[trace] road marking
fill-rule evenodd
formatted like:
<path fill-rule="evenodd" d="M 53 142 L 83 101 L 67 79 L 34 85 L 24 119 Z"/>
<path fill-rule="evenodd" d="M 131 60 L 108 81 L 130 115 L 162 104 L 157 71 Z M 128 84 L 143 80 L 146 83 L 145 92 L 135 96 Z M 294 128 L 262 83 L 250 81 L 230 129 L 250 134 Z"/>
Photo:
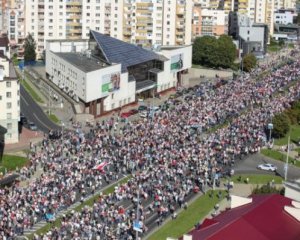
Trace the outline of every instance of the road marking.
<path fill-rule="evenodd" d="M 23 96 L 21 96 L 22 100 L 24 101 L 27 106 L 29 106 L 28 102 L 27 102 Z"/>
<path fill-rule="evenodd" d="M 33 114 L 37 120 L 49 130 L 51 130 L 51 128 L 50 128 L 46 125 L 37 117 L 35 113 L 33 113 Z"/>

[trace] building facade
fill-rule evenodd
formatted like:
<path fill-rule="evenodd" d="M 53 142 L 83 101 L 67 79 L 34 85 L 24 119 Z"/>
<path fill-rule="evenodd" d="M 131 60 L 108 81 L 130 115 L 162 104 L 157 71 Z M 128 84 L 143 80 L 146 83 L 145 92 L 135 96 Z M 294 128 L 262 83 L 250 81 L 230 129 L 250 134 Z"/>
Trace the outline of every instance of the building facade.
<path fill-rule="evenodd" d="M 182 45 L 191 43 L 191 24 L 193 0 L 175 0 L 171 1 L 155 0 L 70 0 L 63 1 L 59 0 L 40 0 L 38 1 L 26 0 L 26 31 L 31 33 L 34 37 L 37 43 L 37 48 L 38 56 L 41 56 L 47 40 L 60 39 L 88 39 L 90 30 L 94 30 L 128 42 L 143 46 L 150 47 L 157 44 L 162 45 Z"/>
<path fill-rule="evenodd" d="M 26 33 L 25 24 L 25 0 L 2 0 L 1 8 L 2 8 L 0 15 L 1 19 L 0 26 L 0 32 L 7 34 L 8 38 L 10 42 L 11 50 L 11 55 L 17 54 L 18 57 L 21 58 L 23 57 L 24 51 L 23 45 Z"/>
<path fill-rule="evenodd" d="M 17 143 L 19 140 L 19 132 L 18 123 L 20 119 L 20 87 L 18 79 L 12 63 L 8 59 L 1 50 L 0 57 L 0 110 L 1 108 L 0 115 L 0 124 L 2 128 L 6 129 L 6 133 L 4 137 L 4 144 Z"/>
<path fill-rule="evenodd" d="M 194 5 L 193 12 L 192 31 L 193 39 L 199 36 L 203 36 L 207 35 L 212 36 L 219 36 L 227 33 L 228 27 L 228 19 L 227 15 L 224 10 L 219 10 L 203 8 L 198 4 L 199 5 Z"/>
<path fill-rule="evenodd" d="M 90 36 L 88 40 L 57 40 L 47 41 L 46 54 L 46 72 L 48 79 L 54 83 L 60 88 L 71 96 L 78 97 L 83 106 L 83 113 L 87 113 L 96 116 L 100 116 L 112 110 L 120 109 L 124 106 L 135 102 L 140 96 L 145 97 L 153 96 L 153 94 L 161 92 L 177 86 L 181 80 L 181 74 L 187 69 L 191 67 L 192 50 L 192 46 L 177 46 L 161 47 L 160 52 L 153 52 L 94 31 L 90 31 Z"/>
<path fill-rule="evenodd" d="M 297 16 L 297 14 L 295 10 L 289 9 L 282 9 L 275 11 L 274 16 L 274 23 L 277 24 L 293 24 L 294 22 L 294 20 Z"/>

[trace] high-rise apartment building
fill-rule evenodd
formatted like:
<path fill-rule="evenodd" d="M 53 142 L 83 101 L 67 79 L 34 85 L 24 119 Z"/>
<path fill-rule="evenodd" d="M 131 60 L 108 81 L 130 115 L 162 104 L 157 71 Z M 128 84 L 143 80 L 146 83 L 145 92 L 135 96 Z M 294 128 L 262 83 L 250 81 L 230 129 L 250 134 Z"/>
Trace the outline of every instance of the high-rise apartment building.
<path fill-rule="evenodd" d="M 213 36 L 219 36 L 227 33 L 228 25 L 228 15 L 224 13 L 226 12 L 224 10 L 212 9 L 204 8 L 199 4 L 195 4 L 193 10 L 193 21 L 192 30 L 193 40 L 195 37 L 208 35 Z"/>
<path fill-rule="evenodd" d="M 1 128 L 7 129 L 4 138 L 5 143 L 15 143 L 19 141 L 18 123 L 20 119 L 20 96 L 19 91 L 20 87 L 18 79 L 12 63 L 8 59 L 5 55 L 8 51 L 8 41 L 6 37 L 0 37 L 0 99 L 0 122 Z"/>
<path fill-rule="evenodd" d="M 20 59 L 23 55 L 24 49 L 22 48 L 25 37 L 25 16 L 24 11 L 25 9 L 24 0 L 2 0 L 0 6 L 1 10 L 0 17 L 0 32 L 7 34 L 9 39 L 12 52 L 12 54 L 16 53 Z"/>
<path fill-rule="evenodd" d="M 155 44 L 176 45 L 191 44 L 191 29 L 193 0 L 174 0 L 170 1 L 156 0 L 51 0 L 26 0 L 26 31 L 31 33 L 37 42 L 37 49 L 39 56 L 44 48 L 46 40 L 57 39 L 84 39 L 88 38 L 90 30 L 95 30 L 119 39 L 140 45 L 149 47 Z"/>

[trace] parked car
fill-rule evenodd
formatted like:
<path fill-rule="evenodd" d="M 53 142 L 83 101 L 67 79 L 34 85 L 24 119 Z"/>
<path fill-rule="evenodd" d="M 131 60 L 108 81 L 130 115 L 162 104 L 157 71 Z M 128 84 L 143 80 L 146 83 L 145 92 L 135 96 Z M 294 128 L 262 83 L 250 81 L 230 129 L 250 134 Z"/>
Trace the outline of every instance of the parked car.
<path fill-rule="evenodd" d="M 136 109 L 132 109 L 128 112 L 132 115 L 134 115 L 138 113 L 139 111 Z"/>
<path fill-rule="evenodd" d="M 148 112 L 146 111 L 142 111 L 144 112 L 140 112 L 139 116 L 142 118 L 147 118 L 148 116 Z"/>
<path fill-rule="evenodd" d="M 169 99 L 175 99 L 176 97 L 176 95 L 175 94 L 171 94 L 169 97 Z"/>
<path fill-rule="evenodd" d="M 273 172 L 277 170 L 277 167 L 275 165 L 267 163 L 268 164 L 262 164 L 257 166 L 258 169 L 268 171 L 273 171 Z"/>
<path fill-rule="evenodd" d="M 139 113 L 140 112 L 144 111 L 148 109 L 147 106 L 143 105 L 140 105 L 138 108 Z"/>
<path fill-rule="evenodd" d="M 150 111 L 154 111 L 155 112 L 159 110 L 161 108 L 158 106 L 152 106 L 151 108 L 150 106 Z"/>
<path fill-rule="evenodd" d="M 38 130 L 36 125 L 34 124 L 36 123 L 30 122 L 28 124 L 29 129 L 33 131 L 37 131 Z"/>
<path fill-rule="evenodd" d="M 129 118 L 127 117 L 131 116 L 131 112 L 125 112 L 121 113 L 120 117 L 121 115 L 121 118 Z"/>
<path fill-rule="evenodd" d="M 22 114 L 20 114 L 20 123 L 23 125 L 27 124 L 28 122 L 26 117 Z"/>

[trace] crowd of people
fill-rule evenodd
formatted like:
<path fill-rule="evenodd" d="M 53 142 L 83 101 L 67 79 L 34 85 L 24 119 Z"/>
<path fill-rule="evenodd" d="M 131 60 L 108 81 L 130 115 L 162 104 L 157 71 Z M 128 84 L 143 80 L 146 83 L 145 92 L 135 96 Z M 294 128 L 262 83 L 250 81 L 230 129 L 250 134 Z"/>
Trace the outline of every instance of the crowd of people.
<path fill-rule="evenodd" d="M 22 176 L 28 179 L 39 166 L 42 170 L 41 175 L 26 186 L 14 185 L 10 188 L 0 189 L 0 239 L 10 239 L 23 234 L 24 229 L 31 228 L 34 224 L 50 215 L 54 216 L 60 211 L 94 193 L 106 184 L 113 182 L 125 175 L 131 174 L 131 179 L 126 183 L 117 186 L 112 194 L 100 196 L 91 207 L 84 207 L 81 212 L 73 211 L 62 217 L 61 227 L 54 227 L 44 236 L 35 235 L 35 239 L 134 239 L 133 221 L 137 220 L 144 234 L 153 224 L 160 224 L 167 216 L 175 214 L 177 208 L 187 206 L 187 200 L 198 190 L 205 191 L 208 186 L 214 185 L 228 167 L 246 154 L 258 152 L 267 142 L 266 127 L 272 116 L 290 106 L 291 102 L 299 98 L 300 85 L 297 81 L 300 73 L 300 60 L 296 59 L 280 66 L 263 77 L 256 78 L 262 70 L 258 69 L 250 74 L 246 74 L 215 89 L 211 83 L 202 84 L 191 90 L 192 97 L 187 100 L 169 99 L 166 104 L 170 107 L 156 112 L 151 117 L 121 124 L 118 134 L 112 134 L 115 125 L 120 123 L 116 118 L 100 123 L 87 134 L 77 131 L 65 131 L 62 137 L 54 138 L 45 137 L 41 146 L 30 154 L 31 167 L 19 170 Z M 104 162 L 109 163 L 103 172 L 94 167 Z M 210 131 L 213 127 L 226 124 L 215 131 Z"/>

